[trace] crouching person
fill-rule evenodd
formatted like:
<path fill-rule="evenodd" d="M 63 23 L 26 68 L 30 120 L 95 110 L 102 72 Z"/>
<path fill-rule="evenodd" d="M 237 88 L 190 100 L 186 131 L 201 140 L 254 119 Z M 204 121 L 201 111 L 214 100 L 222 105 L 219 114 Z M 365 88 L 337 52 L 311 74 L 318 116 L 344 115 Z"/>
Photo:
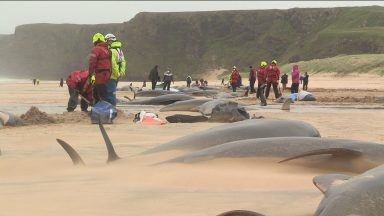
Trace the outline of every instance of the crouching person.
<path fill-rule="evenodd" d="M 94 83 L 95 76 L 91 76 L 91 80 L 90 81 L 88 80 L 89 72 L 86 70 L 77 70 L 71 72 L 69 77 L 67 78 L 66 83 L 67 84 L 70 97 L 69 97 L 67 109 L 68 112 L 73 112 L 76 108 L 78 104 L 78 100 L 79 95 L 81 98 L 80 107 L 81 105 L 81 110 L 86 112 L 88 108 L 88 106 L 92 104 L 93 102 L 93 90 L 92 83 Z"/>

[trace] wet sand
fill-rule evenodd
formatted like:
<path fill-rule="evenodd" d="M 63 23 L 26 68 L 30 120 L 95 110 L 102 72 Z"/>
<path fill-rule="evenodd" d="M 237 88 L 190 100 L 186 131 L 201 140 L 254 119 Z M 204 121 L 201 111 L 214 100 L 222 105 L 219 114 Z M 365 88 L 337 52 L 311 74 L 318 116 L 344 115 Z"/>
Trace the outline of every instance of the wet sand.
<path fill-rule="evenodd" d="M 119 106 L 125 113 L 126 117 L 116 121 L 115 124 L 105 126 L 118 153 L 124 159 L 112 164 L 106 164 L 106 150 L 97 125 L 92 125 L 88 119 L 81 119 L 80 113 L 66 113 L 62 122 L 54 124 L 33 125 L 0 129 L 0 148 L 2 152 L 0 159 L 0 215 L 170 215 L 216 215 L 222 212 L 235 209 L 247 209 L 270 215 L 312 215 L 323 196 L 312 184 L 312 178 L 326 171 L 288 164 L 277 164 L 274 158 L 221 159 L 192 164 L 167 164 L 154 166 L 153 164 L 180 155 L 182 151 L 173 151 L 148 155 L 138 155 L 144 150 L 184 135 L 210 128 L 222 124 L 216 123 L 168 124 L 161 126 L 146 126 L 132 123 L 133 114 L 142 110 L 157 111 L 162 106 Z M 242 100 L 251 105 L 248 110 L 253 115 L 276 118 L 303 120 L 314 125 L 324 137 L 356 139 L 384 143 L 384 110 L 381 103 L 359 102 L 299 102 L 291 106 L 291 112 L 279 110 L 280 105 L 270 102 L 271 106 L 261 108 L 251 95 L 248 99 Z M 58 88 L 58 82 L 42 82 L 40 86 L 34 86 L 30 83 L 0 83 L 0 109 L 20 114 L 24 113 L 33 105 L 50 114 L 62 114 L 65 110 L 68 97 L 66 88 Z M 383 87 L 378 82 L 369 92 L 362 87 L 351 90 L 347 85 L 327 86 L 315 86 L 316 76 L 312 81 L 319 94 L 331 98 L 341 96 L 332 92 L 342 92 L 343 95 L 352 96 L 358 91 L 361 96 L 382 96 Z M 74 167 L 66 153 L 56 142 L 55 138 L 61 138 L 74 146 L 78 151 L 87 165 L 84 167 Z M 118 97 L 131 94 L 130 92 L 119 92 Z M 158 113 L 163 117 L 174 112 Z M 127 85 L 120 82 L 119 86 Z M 335 91 L 327 92 L 331 88 Z"/>

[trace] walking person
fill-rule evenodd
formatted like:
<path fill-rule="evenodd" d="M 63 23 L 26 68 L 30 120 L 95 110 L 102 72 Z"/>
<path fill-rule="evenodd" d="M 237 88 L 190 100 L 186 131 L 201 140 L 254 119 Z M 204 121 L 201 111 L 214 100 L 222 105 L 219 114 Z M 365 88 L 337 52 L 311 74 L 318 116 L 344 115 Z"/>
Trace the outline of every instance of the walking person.
<path fill-rule="evenodd" d="M 107 101 L 107 91 L 106 84 L 110 78 L 111 74 L 111 53 L 108 48 L 106 42 L 104 35 L 100 33 L 97 33 L 93 35 L 92 41 L 94 45 L 89 56 L 89 77 L 95 74 L 94 97 L 95 103 L 96 103 L 102 100 L 111 103 L 111 101 Z M 84 86 L 85 90 L 88 87 L 89 83 Z"/>
<path fill-rule="evenodd" d="M 237 70 L 236 66 L 233 66 L 232 71 L 230 78 L 230 82 L 232 89 L 233 93 L 234 91 L 235 93 L 238 86 L 240 77 L 240 73 Z"/>
<path fill-rule="evenodd" d="M 108 47 L 111 53 L 111 74 L 110 78 L 107 82 L 106 84 L 107 96 L 107 101 L 108 101 L 114 106 L 116 106 L 117 101 L 116 96 L 116 92 L 118 80 L 125 75 L 126 63 L 125 59 L 124 54 L 121 48 L 123 44 L 119 41 L 117 41 L 117 39 L 114 34 L 108 33 L 105 37 L 107 44 Z"/>
<path fill-rule="evenodd" d="M 277 62 L 276 60 L 272 60 L 270 65 L 267 68 L 267 85 L 265 95 L 266 98 L 270 97 L 269 96 L 271 86 L 272 86 L 274 91 L 275 97 L 276 99 L 280 97 L 280 94 L 278 88 L 280 76 L 280 71 L 278 67 L 277 66 Z"/>
<path fill-rule="evenodd" d="M 258 84 L 256 97 L 259 98 L 262 93 L 264 96 L 264 89 L 266 84 L 267 70 L 267 63 L 266 61 L 262 61 L 258 70 L 257 71 L 257 78 Z"/>
<path fill-rule="evenodd" d="M 281 76 L 281 81 L 283 89 L 284 92 L 286 89 L 286 88 L 288 81 L 288 76 L 285 72 L 284 75 Z"/>
<path fill-rule="evenodd" d="M 258 70 L 257 69 L 257 74 L 258 86 L 257 91 L 256 98 L 260 99 L 261 103 L 259 104 L 262 106 L 267 106 L 267 104 L 265 96 L 265 90 L 267 79 L 267 65 L 268 65 L 266 61 L 262 61 Z"/>
<path fill-rule="evenodd" d="M 255 87 L 254 87 L 256 80 L 257 74 L 257 70 L 251 66 L 248 68 L 250 68 L 249 77 L 249 82 L 251 94 L 256 93 Z"/>
<path fill-rule="evenodd" d="M 189 88 L 191 87 L 192 79 L 190 75 L 188 75 L 186 79 L 188 89 Z"/>
<path fill-rule="evenodd" d="M 303 90 L 307 91 L 308 89 L 309 76 L 307 72 L 305 72 L 305 74 L 303 78 Z"/>
<path fill-rule="evenodd" d="M 170 68 L 168 67 L 167 71 L 164 73 L 163 82 L 164 83 L 163 86 L 163 90 L 168 89 L 166 90 L 170 91 L 170 86 L 172 81 L 174 84 L 173 75 L 171 72 Z"/>
<path fill-rule="evenodd" d="M 300 75 L 298 65 L 293 65 L 292 73 L 291 77 L 292 75 L 292 82 L 291 89 L 291 93 L 298 93 L 299 86 L 300 82 Z"/>
<path fill-rule="evenodd" d="M 152 90 L 155 90 L 157 82 L 160 81 L 160 77 L 158 71 L 158 65 L 155 65 L 154 68 L 152 68 L 148 77 L 149 81 L 150 80 L 152 84 Z"/>
<path fill-rule="evenodd" d="M 63 78 L 60 78 L 60 81 L 59 86 L 62 87 L 63 87 L 64 82 Z"/>

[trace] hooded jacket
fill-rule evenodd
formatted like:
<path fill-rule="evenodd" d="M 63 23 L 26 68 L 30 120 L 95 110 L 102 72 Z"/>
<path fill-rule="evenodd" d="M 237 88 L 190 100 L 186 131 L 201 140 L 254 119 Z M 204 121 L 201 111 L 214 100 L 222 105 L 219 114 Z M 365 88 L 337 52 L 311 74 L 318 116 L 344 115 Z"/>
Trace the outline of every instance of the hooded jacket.
<path fill-rule="evenodd" d="M 122 44 L 122 43 L 118 41 L 114 41 L 111 45 L 110 47 L 111 55 L 111 75 L 110 79 L 112 79 L 116 80 L 121 77 L 125 75 L 126 65 L 126 63 L 123 51 L 121 50 Z"/>
<path fill-rule="evenodd" d="M 279 68 L 275 65 L 272 64 L 267 67 L 267 81 L 270 83 L 277 83 L 280 77 L 280 72 Z"/>
<path fill-rule="evenodd" d="M 90 75 L 94 73 L 95 73 L 96 77 L 96 84 L 104 84 L 108 81 L 110 77 L 111 61 L 111 54 L 106 45 L 104 42 L 102 42 L 95 45 L 92 49 L 91 53 L 89 56 L 89 70 Z"/>
<path fill-rule="evenodd" d="M 163 81 L 166 82 L 171 82 L 172 81 L 173 83 L 173 75 L 170 70 L 167 70 L 164 74 Z"/>
<path fill-rule="evenodd" d="M 294 83 L 299 84 L 300 82 L 300 75 L 298 67 L 298 65 L 294 65 L 292 71 L 292 83 Z"/>

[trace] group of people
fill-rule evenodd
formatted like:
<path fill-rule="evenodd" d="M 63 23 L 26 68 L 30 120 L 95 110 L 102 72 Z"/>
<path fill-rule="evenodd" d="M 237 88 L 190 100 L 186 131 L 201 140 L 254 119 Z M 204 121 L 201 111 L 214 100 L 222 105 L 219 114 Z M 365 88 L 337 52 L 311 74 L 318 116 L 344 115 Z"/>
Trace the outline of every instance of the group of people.
<path fill-rule="evenodd" d="M 158 82 L 161 82 L 161 78 L 159 74 L 159 67 L 160 66 L 156 65 L 150 70 L 148 77 L 148 78 L 151 82 L 152 86 L 151 87 L 152 90 L 155 90 Z M 162 81 L 163 81 L 162 86 L 163 90 L 167 90 L 170 91 L 170 87 L 171 83 L 174 83 L 174 77 L 169 66 L 168 66 L 165 72 L 164 72 Z M 201 80 L 196 80 L 195 86 L 200 87 L 204 87 L 208 85 L 207 81 L 203 79 L 199 79 Z M 186 84 L 188 88 L 190 88 L 192 84 L 192 78 L 189 74 L 186 77 Z"/>
<path fill-rule="evenodd" d="M 299 85 L 301 84 L 303 85 L 302 89 L 304 90 L 308 90 L 309 76 L 307 72 L 305 72 L 304 76 L 301 76 L 297 65 L 294 65 L 292 71 L 292 78 L 291 93 L 298 93 Z M 285 72 L 285 74 L 281 76 L 281 81 L 283 89 L 284 92 L 287 88 L 288 80 L 288 76 Z"/>
<path fill-rule="evenodd" d="M 41 80 L 35 78 L 33 79 L 32 80 L 33 85 L 39 85 L 40 81 Z"/>
<path fill-rule="evenodd" d="M 155 90 L 157 83 L 161 81 L 161 79 L 159 75 L 159 66 L 157 65 L 155 65 L 150 72 L 148 78 L 151 81 L 152 85 L 151 89 L 154 90 Z M 167 69 L 164 74 L 163 77 L 163 90 L 167 90 L 170 91 L 170 88 L 171 82 L 174 83 L 174 80 L 172 72 L 170 67 L 167 67 Z"/>
<path fill-rule="evenodd" d="M 110 33 L 105 35 L 98 33 L 93 35 L 92 41 L 94 46 L 88 56 L 88 70 L 82 70 L 72 71 L 66 81 L 69 91 L 70 96 L 67 109 L 69 112 L 74 111 L 78 103 L 78 97 L 81 96 L 81 107 L 82 111 L 87 111 L 88 106 L 96 103 L 101 100 L 106 101 L 116 107 L 116 91 L 118 80 L 125 75 L 126 63 L 121 42 L 117 40 L 116 36 Z M 251 93 L 256 93 L 256 97 L 260 98 L 261 94 L 265 94 L 265 98 L 269 97 L 270 90 L 272 86 L 276 99 L 282 95 L 279 87 L 280 71 L 276 60 L 272 60 L 269 65 L 266 61 L 262 61 L 259 68 L 254 68 L 250 65 L 249 78 L 250 89 Z M 292 78 L 291 93 L 298 93 L 299 84 L 303 82 L 303 90 L 307 90 L 309 76 L 306 72 L 304 76 L 300 76 L 298 65 L 294 65 L 292 71 Z M 229 77 L 229 83 L 234 93 L 242 84 L 242 78 L 235 65 L 233 66 L 232 71 Z M 152 84 L 151 89 L 155 90 L 157 82 L 161 81 L 159 74 L 159 66 L 156 64 L 149 74 L 148 78 Z M 163 90 L 170 90 L 171 81 L 174 84 L 174 79 L 170 67 L 169 66 L 163 75 Z M 281 78 L 281 81 L 284 91 L 288 82 L 288 75 L 284 74 Z M 192 77 L 188 75 L 186 79 L 187 83 L 187 87 L 191 87 Z M 208 83 L 202 79 L 201 84 L 196 80 L 197 85 L 206 86 Z M 61 80 L 59 85 L 63 86 L 63 80 Z M 33 82 L 38 84 L 38 80 L 34 79 Z M 254 87 L 257 80 L 257 89 Z"/>
<path fill-rule="evenodd" d="M 249 83 L 250 93 L 256 93 L 256 97 L 259 98 L 261 94 L 265 94 L 265 98 L 269 97 L 271 87 L 272 87 L 275 95 L 275 98 L 279 98 L 282 94 L 279 86 L 280 74 L 280 70 L 278 66 L 276 60 L 272 60 L 269 65 L 266 61 L 262 61 L 259 68 L 255 68 L 252 66 L 249 67 Z M 309 76 L 306 71 L 305 76 L 300 76 L 299 66 L 295 64 L 292 69 L 292 78 L 291 93 L 298 93 L 300 83 L 303 83 L 303 91 L 308 89 Z M 241 84 L 241 76 L 235 65 L 233 66 L 229 82 L 234 93 Z M 288 76 L 285 72 L 285 74 L 281 76 L 281 82 L 283 87 L 283 91 L 287 90 Z M 254 87 L 257 80 L 257 89 Z"/>
<path fill-rule="evenodd" d="M 106 101 L 116 107 L 116 91 L 118 80 L 125 75 L 126 63 L 123 51 L 122 50 L 122 43 L 117 40 L 116 36 L 110 33 L 105 35 L 99 33 L 93 34 L 92 41 L 94 46 L 88 56 L 88 70 L 80 70 L 72 71 L 66 81 L 68 88 L 70 97 L 68 102 L 67 111 L 69 112 L 74 111 L 78 103 L 78 97 L 81 96 L 81 111 L 87 111 L 89 105 L 93 105 L 100 101 Z"/>

